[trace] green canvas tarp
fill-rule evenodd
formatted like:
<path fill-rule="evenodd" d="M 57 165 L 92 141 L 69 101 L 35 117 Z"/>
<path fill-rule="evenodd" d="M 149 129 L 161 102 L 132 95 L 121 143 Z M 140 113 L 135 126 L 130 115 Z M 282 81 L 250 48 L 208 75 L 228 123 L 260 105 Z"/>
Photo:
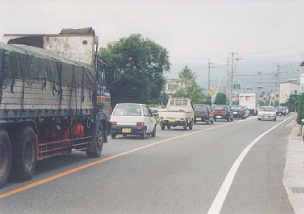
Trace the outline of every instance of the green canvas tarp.
<path fill-rule="evenodd" d="M 95 88 L 96 75 L 94 67 L 85 64 L 72 61 L 58 56 L 43 49 L 30 46 L 20 45 L 10 45 L 0 42 L 0 81 L 10 81 L 14 79 L 19 79 L 24 80 L 29 83 L 38 80 L 46 80 L 66 86 L 77 87 L 82 87 L 89 89 Z"/>

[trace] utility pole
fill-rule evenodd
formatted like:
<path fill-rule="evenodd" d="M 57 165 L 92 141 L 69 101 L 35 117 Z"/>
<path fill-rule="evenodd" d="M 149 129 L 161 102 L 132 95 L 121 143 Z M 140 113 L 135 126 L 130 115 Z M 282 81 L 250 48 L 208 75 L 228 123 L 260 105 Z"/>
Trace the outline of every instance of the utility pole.
<path fill-rule="evenodd" d="M 230 94 L 229 96 L 230 92 L 230 86 L 229 88 L 230 84 L 229 81 L 230 83 L 229 65 L 229 59 L 228 57 L 227 64 L 227 96 L 228 100 L 227 98 L 228 103 L 226 104 L 230 105 Z"/>
<path fill-rule="evenodd" d="M 216 68 L 213 66 L 210 65 L 214 63 L 210 63 L 210 59 L 208 59 L 208 92 L 210 89 L 210 69 L 212 68 Z"/>
<path fill-rule="evenodd" d="M 257 71 L 258 75 L 260 75 L 259 83 L 258 88 L 258 107 L 260 107 L 259 101 L 260 99 L 260 94 L 261 84 L 262 76 L 262 72 L 258 72 Z"/>
<path fill-rule="evenodd" d="M 231 71 L 230 86 L 230 97 L 229 102 L 230 100 L 229 105 L 233 104 L 232 103 L 233 91 L 234 84 L 233 80 L 234 72 L 234 60 L 238 60 L 242 58 L 234 58 L 234 55 L 238 55 L 238 53 L 237 53 L 232 52 L 228 54 L 231 54 Z"/>
<path fill-rule="evenodd" d="M 278 90 L 278 81 L 280 69 L 280 65 L 281 64 L 277 63 L 277 73 L 275 75 L 276 79 L 275 88 L 275 97 L 274 106 L 275 106 L 277 98 Z"/>

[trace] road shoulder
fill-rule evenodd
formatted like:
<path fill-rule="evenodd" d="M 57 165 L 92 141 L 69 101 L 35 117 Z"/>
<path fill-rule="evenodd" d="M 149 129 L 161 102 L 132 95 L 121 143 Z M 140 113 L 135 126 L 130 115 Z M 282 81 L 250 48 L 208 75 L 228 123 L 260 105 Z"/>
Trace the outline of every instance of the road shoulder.
<path fill-rule="evenodd" d="M 304 145 L 302 137 L 298 136 L 300 128 L 301 127 L 295 123 L 297 122 L 293 121 L 286 126 L 294 126 L 289 137 L 289 141 L 287 147 L 286 161 L 285 166 L 283 179 L 283 183 L 285 187 L 289 200 L 296 214 L 300 214 L 304 213 Z"/>

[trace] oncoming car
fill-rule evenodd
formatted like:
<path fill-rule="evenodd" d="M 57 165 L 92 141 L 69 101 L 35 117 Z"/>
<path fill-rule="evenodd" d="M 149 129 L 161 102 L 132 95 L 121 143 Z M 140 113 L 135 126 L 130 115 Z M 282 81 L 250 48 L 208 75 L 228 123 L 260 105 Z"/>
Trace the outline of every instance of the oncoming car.
<path fill-rule="evenodd" d="M 263 119 L 276 121 L 276 109 L 272 106 L 262 106 L 259 111 L 258 114 L 258 120 L 262 120 Z"/>
<path fill-rule="evenodd" d="M 111 136 L 114 140 L 119 133 L 124 136 L 131 135 L 139 135 L 142 139 L 146 138 L 147 133 L 153 137 L 157 136 L 156 135 L 156 121 L 150 110 L 147 105 L 143 104 L 131 103 L 122 103 L 116 105 L 111 116 L 110 122 L 112 123 Z"/>

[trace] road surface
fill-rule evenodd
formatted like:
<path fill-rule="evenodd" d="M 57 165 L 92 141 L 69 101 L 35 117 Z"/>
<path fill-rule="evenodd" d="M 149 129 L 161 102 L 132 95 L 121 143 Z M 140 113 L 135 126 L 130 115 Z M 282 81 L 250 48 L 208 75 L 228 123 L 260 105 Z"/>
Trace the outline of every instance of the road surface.
<path fill-rule="evenodd" d="M 39 162 L 34 176 L 31 181 L 19 183 L 11 179 L 0 191 L 0 214 L 35 214 L 62 213 L 69 214 L 88 213 L 92 214 L 109 213 L 124 213 L 128 214 L 141 213 L 169 213 L 248 214 L 289 214 L 294 213 L 288 199 L 282 182 L 287 143 L 292 126 L 287 126 L 296 116 L 277 117 L 277 121 L 259 121 L 254 117 L 243 120 L 234 120 L 233 122 L 217 121 L 213 125 L 195 124 L 193 130 L 184 131 L 181 126 L 162 131 L 158 126 L 156 138 L 149 137 L 143 140 L 138 137 L 124 137 L 120 136 L 104 145 L 102 156 L 98 159 L 87 159 L 84 152 L 74 152 L 68 155 L 57 157 Z"/>

